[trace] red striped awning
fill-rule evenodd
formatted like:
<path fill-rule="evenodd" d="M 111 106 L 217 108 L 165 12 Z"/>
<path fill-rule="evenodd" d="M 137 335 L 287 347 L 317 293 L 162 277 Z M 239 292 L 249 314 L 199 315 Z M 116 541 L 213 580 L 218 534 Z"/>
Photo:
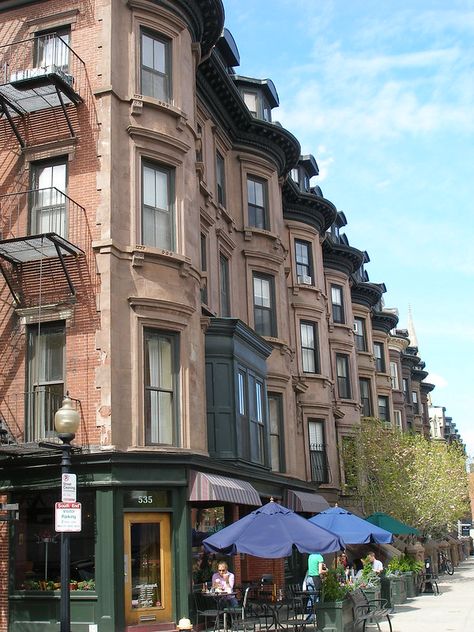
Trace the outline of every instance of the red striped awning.
<path fill-rule="evenodd" d="M 190 476 L 190 488 L 189 501 L 214 501 L 225 502 L 255 506 L 261 506 L 260 496 L 254 487 L 248 482 L 211 473 L 203 472 L 191 471 Z"/>
<path fill-rule="evenodd" d="M 286 497 L 286 506 L 296 512 L 319 513 L 329 508 L 329 504 L 323 496 L 315 493 L 293 490 L 287 490 Z"/>

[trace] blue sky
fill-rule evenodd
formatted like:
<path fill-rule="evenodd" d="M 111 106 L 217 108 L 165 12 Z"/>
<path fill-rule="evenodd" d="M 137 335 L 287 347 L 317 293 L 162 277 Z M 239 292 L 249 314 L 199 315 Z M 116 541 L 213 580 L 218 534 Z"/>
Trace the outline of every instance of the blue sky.
<path fill-rule="evenodd" d="M 445 406 L 461 433 L 469 455 L 474 457 L 474 425 L 471 421 L 474 347 L 474 47 L 474 0 L 256 0 L 224 0 L 226 25 L 236 40 L 241 59 L 238 74 L 274 80 L 281 103 L 272 115 L 299 139 L 303 152 L 315 155 L 321 174 L 313 183 L 321 185 L 324 195 L 346 214 L 349 223 L 345 230 L 351 244 L 368 252 L 371 260 L 367 267 L 371 281 L 386 283 L 385 306 L 399 308 L 399 327 L 406 328 L 410 305 L 421 355 L 430 374 L 428 380 L 438 385 L 432 394 L 433 404 Z"/>

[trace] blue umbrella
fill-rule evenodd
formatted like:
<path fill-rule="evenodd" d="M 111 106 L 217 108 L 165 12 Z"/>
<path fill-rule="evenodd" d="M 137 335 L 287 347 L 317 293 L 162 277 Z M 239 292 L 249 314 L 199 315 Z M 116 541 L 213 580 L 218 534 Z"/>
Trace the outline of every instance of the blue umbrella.
<path fill-rule="evenodd" d="M 363 519 L 340 507 L 336 506 L 328 509 L 310 518 L 309 522 L 329 530 L 338 535 L 348 544 L 364 544 L 373 543 L 384 544 L 391 543 L 394 539 L 392 533 Z"/>
<path fill-rule="evenodd" d="M 217 552 L 227 555 L 239 553 L 244 553 L 263 558 L 279 558 L 289 556 L 295 546 L 300 552 L 310 553 L 315 552 L 327 553 L 344 549 L 345 545 L 341 538 L 324 528 L 314 525 L 291 510 L 275 502 L 271 501 L 234 523 L 203 540 L 203 545 L 208 552 Z"/>

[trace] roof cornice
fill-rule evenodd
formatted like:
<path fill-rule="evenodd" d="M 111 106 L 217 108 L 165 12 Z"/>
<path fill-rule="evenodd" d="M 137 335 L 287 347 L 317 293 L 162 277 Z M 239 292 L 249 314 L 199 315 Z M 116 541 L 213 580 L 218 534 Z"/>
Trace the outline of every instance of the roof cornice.
<path fill-rule="evenodd" d="M 217 53 L 213 52 L 210 57 L 199 66 L 197 76 L 197 87 L 200 97 L 213 116 L 228 133 L 233 143 L 235 149 L 250 150 L 272 160 L 276 166 L 279 176 L 284 176 L 297 164 L 300 154 L 300 145 L 298 141 L 288 130 L 277 124 L 258 119 L 251 115 L 242 98 L 238 89 L 232 80 Z"/>
<path fill-rule="evenodd" d="M 382 311 L 372 311 L 372 326 L 374 330 L 382 331 L 387 334 L 398 324 L 399 317 L 395 313 L 384 310 Z"/>
<path fill-rule="evenodd" d="M 337 215 L 337 210 L 333 203 L 323 197 L 310 193 L 301 192 L 296 184 L 291 178 L 287 178 L 283 186 L 283 212 L 284 218 L 288 220 L 302 222 L 311 226 L 321 234 L 324 234 L 335 220 Z"/>
<path fill-rule="evenodd" d="M 380 300 L 383 294 L 383 290 L 379 284 L 367 282 L 354 282 L 351 288 L 351 299 L 353 303 L 365 306 L 365 307 L 370 308 L 377 304 Z"/>
<path fill-rule="evenodd" d="M 327 234 L 322 244 L 323 258 L 323 263 L 324 267 L 336 270 L 345 273 L 348 277 L 352 274 L 362 265 L 364 258 L 363 252 L 351 246 L 334 241 L 330 235 Z"/>

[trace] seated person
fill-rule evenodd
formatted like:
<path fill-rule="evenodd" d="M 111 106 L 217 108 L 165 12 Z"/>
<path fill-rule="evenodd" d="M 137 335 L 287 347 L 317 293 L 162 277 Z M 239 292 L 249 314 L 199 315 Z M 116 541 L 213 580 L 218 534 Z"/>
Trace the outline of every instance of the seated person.
<path fill-rule="evenodd" d="M 370 552 L 369 552 L 367 557 L 368 561 L 372 564 L 372 568 L 374 572 L 378 574 L 378 575 L 382 573 L 383 569 L 383 565 L 381 561 L 376 559 L 375 553 L 372 551 Z"/>
<path fill-rule="evenodd" d="M 212 588 L 224 593 L 232 593 L 234 588 L 235 578 L 234 574 L 229 571 L 227 563 L 224 561 L 218 561 L 217 570 L 212 576 Z M 233 594 L 226 598 L 226 606 L 228 602 L 231 607 L 238 607 L 239 605 L 237 600 Z"/>

